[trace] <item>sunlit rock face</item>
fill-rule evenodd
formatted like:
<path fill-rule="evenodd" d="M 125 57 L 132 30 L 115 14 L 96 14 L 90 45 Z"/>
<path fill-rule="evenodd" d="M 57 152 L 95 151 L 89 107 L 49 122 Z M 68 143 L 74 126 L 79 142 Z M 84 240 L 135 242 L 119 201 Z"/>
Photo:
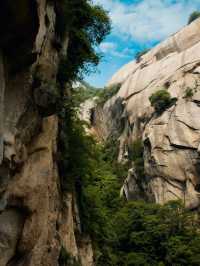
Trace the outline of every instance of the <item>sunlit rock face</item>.
<path fill-rule="evenodd" d="M 94 125 L 97 133 L 107 138 L 111 136 L 116 135 L 120 142 L 119 160 L 123 160 L 127 152 L 127 145 L 141 137 L 144 144 L 144 157 L 145 179 L 140 182 L 144 197 L 162 204 L 170 200 L 174 200 L 181 199 L 188 208 L 194 209 L 199 206 L 200 178 L 200 104 L 200 19 L 198 19 L 154 48 L 146 54 L 140 58 L 139 62 L 132 61 L 116 73 L 110 81 L 108 85 L 121 83 L 121 88 L 117 94 L 104 105 L 101 109 L 96 111 L 96 118 Z M 163 88 L 167 90 L 172 96 L 177 98 L 176 103 L 159 115 L 155 113 L 154 109 L 150 104 L 149 97 L 155 92 Z M 134 180 L 136 178 L 134 173 L 129 173 L 122 189 L 127 198 L 138 198 L 138 189 L 137 184 Z M 192 96 L 186 98 L 186 89 L 192 90 Z M 120 108 L 119 101 L 123 106 L 123 112 L 119 112 Z M 114 107 L 118 104 L 118 108 Z"/>

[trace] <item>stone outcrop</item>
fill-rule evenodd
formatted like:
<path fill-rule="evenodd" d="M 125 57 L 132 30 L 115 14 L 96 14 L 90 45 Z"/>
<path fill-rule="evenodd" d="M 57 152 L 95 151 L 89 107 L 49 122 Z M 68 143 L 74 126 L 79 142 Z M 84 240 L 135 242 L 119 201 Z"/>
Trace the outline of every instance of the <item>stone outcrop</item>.
<path fill-rule="evenodd" d="M 59 120 L 56 113 L 61 95 L 56 78 L 61 57 L 66 55 L 68 40 L 67 32 L 61 41 L 56 32 L 56 20 L 58 9 L 58 1 L 36 0 L 19 0 L 14 2 L 10 0 L 2 0 L 0 4 L 0 147 L 0 266 L 59 266 L 61 251 L 64 249 L 73 261 L 79 262 L 81 266 L 94 266 L 91 238 L 82 232 L 80 216 L 75 192 L 62 187 L 60 173 L 58 167 L 58 144 Z M 172 199 L 182 199 L 187 207 L 195 209 L 199 206 L 200 179 L 199 172 L 200 132 L 199 112 L 200 104 L 200 20 L 197 20 L 152 50 L 141 58 L 139 63 L 132 62 L 119 71 L 111 80 L 110 84 L 121 83 L 121 88 L 118 93 L 102 106 L 95 107 L 92 101 L 87 103 L 87 112 L 83 115 L 93 124 L 93 133 L 104 139 L 111 137 L 119 140 L 119 161 L 127 160 L 131 143 L 139 138 L 143 139 L 144 146 L 145 178 L 140 180 L 133 165 L 121 191 L 128 199 L 144 197 L 162 203 Z M 177 97 L 178 101 L 159 116 L 155 113 L 148 99 L 150 95 L 161 87 L 165 87 L 173 97 Z M 185 97 L 187 88 L 192 89 L 193 96 Z"/>
<path fill-rule="evenodd" d="M 143 195 L 154 201 L 162 204 L 170 200 L 174 200 L 181 199 L 188 208 L 194 209 L 199 207 L 200 179 L 200 118 L 200 19 L 198 19 L 157 46 L 140 58 L 139 62 L 132 61 L 116 73 L 110 81 L 108 85 L 120 83 L 121 85 L 119 92 L 102 106 L 97 106 L 95 114 L 95 119 L 93 123 L 95 130 L 101 138 L 102 134 L 104 139 L 115 136 L 120 141 L 120 147 L 119 160 L 121 161 L 127 156 L 128 150 L 133 142 L 138 139 L 142 139 L 144 144 L 144 156 L 145 180 L 141 180 L 142 191 Z M 171 97 L 176 97 L 177 101 L 174 105 L 166 109 L 163 113 L 158 115 L 150 103 L 149 98 L 152 94 L 161 89 L 166 89 L 170 93 Z M 138 179 L 135 175 L 134 171 L 130 171 L 122 189 L 127 198 L 138 198 L 140 187 L 137 186 Z M 187 96 L 187 90 L 191 91 L 193 95 Z"/>
<path fill-rule="evenodd" d="M 59 265 L 59 255 L 62 247 L 70 254 L 80 261 L 83 266 L 93 265 L 93 258 L 91 242 L 88 236 L 82 236 L 81 228 L 75 226 L 80 218 L 77 209 L 75 192 L 69 195 L 61 190 L 60 180 L 57 162 L 58 119 L 55 113 L 57 109 L 57 102 L 60 96 L 56 83 L 56 77 L 60 58 L 67 50 L 68 39 L 67 34 L 58 48 L 54 46 L 57 38 L 55 30 L 56 26 L 56 1 L 37 0 L 22 0 L 18 1 L 2 0 L 0 4 L 0 117 L 0 266 L 54 266 Z"/>

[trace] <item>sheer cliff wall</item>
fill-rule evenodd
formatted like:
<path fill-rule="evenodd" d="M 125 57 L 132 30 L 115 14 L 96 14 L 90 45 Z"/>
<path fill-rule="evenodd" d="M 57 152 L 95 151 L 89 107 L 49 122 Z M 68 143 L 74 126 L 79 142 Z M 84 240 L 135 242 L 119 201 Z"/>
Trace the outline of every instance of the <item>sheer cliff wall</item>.
<path fill-rule="evenodd" d="M 67 50 L 68 39 L 67 34 L 61 42 L 55 32 L 58 3 L 55 1 L 37 0 L 21 0 L 17 1 L 3 0 L 0 4 L 0 117 L 0 265 L 31 266 L 54 266 L 59 265 L 59 257 L 62 249 L 66 250 L 73 257 L 80 260 L 81 265 L 93 265 L 93 257 L 91 243 L 89 237 L 82 237 L 78 221 L 79 217 L 74 194 L 70 193 L 63 193 L 61 190 L 59 173 L 57 165 L 57 155 L 58 119 L 55 113 L 58 90 L 56 86 L 56 76 L 60 58 Z"/>
<path fill-rule="evenodd" d="M 113 137 L 119 140 L 119 161 L 124 161 L 128 155 L 132 143 L 138 139 L 142 139 L 144 147 L 144 162 L 145 178 L 141 180 L 135 172 L 134 166 L 129 172 L 122 189 L 127 199 L 135 199 L 140 191 L 144 194 L 151 200 L 162 204 L 170 200 L 174 200 L 181 199 L 188 208 L 194 209 L 199 207 L 200 177 L 200 159 L 199 155 L 200 149 L 200 58 L 200 19 L 198 19 L 170 37 L 141 57 L 138 62 L 133 61 L 126 65 L 115 74 L 108 84 L 108 88 L 115 84 L 121 84 L 121 87 L 117 94 L 110 99 L 102 106 L 97 106 L 93 116 L 93 126 L 96 133 L 100 138 L 107 139 Z M 149 99 L 151 95 L 160 89 L 164 89 L 168 91 L 172 97 L 176 97 L 177 101 L 171 107 L 166 109 L 162 114 L 157 114 L 151 105 Z M 187 91 L 191 91 L 191 95 L 187 95 Z"/>

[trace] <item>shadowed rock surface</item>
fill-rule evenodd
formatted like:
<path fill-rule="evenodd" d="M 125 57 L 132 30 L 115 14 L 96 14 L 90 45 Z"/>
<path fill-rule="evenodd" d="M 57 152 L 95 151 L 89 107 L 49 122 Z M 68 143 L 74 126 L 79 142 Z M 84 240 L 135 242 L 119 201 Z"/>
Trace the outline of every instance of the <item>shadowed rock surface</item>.
<path fill-rule="evenodd" d="M 60 179 L 57 164 L 57 151 L 58 119 L 55 113 L 59 96 L 59 89 L 55 86 L 57 71 L 61 55 L 66 48 L 68 40 L 66 35 L 58 50 L 54 46 L 56 35 L 55 29 L 56 15 L 55 1 L 37 0 L 22 0 L 14 1 L 3 0 L 0 4 L 0 32 L 1 36 L 0 45 L 0 266 L 57 266 L 59 255 L 62 246 L 77 259 L 81 260 L 83 265 L 93 265 L 93 256 L 91 242 L 88 236 L 82 238 L 81 233 L 76 225 L 76 221 L 79 217 L 79 213 L 75 209 L 76 202 L 75 195 L 69 193 L 65 195 L 61 193 Z M 75 238 L 79 235 L 79 241 Z"/>

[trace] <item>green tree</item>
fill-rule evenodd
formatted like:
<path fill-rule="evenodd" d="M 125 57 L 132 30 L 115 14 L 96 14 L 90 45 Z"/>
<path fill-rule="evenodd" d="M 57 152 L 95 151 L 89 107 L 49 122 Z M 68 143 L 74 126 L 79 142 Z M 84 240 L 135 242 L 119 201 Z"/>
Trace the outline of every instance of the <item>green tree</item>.
<path fill-rule="evenodd" d="M 182 97 L 187 99 L 189 98 L 192 98 L 194 94 L 193 89 L 188 87 L 185 91 L 185 95 Z"/>
<path fill-rule="evenodd" d="M 127 264 L 125 263 L 119 265 L 154 265 L 152 266 L 165 265 L 169 266 L 172 265 L 182 266 L 187 265 L 199 265 L 200 261 L 199 255 L 196 258 L 196 254 L 200 240 L 200 236 L 197 229 L 197 221 L 194 215 L 184 209 L 181 203 L 177 202 L 171 202 L 163 206 L 161 206 L 154 204 L 149 204 L 141 202 L 129 202 L 116 214 L 115 221 L 117 221 L 116 226 L 116 232 L 117 238 L 116 243 L 118 243 L 118 250 L 120 250 L 122 261 L 126 261 L 127 257 L 130 259 Z"/>
<path fill-rule="evenodd" d="M 101 145 L 94 138 L 86 134 L 84 124 L 78 117 L 78 108 L 81 101 L 94 93 L 88 89 L 83 96 L 81 91 L 73 91 L 71 96 L 63 94 L 63 102 L 59 117 L 59 126 L 60 130 L 59 141 L 59 169 L 61 178 L 62 190 L 68 190 L 73 191 L 77 198 L 80 212 L 83 232 L 91 236 L 95 252 L 95 265 L 100 266 L 164 266 L 174 265 L 179 266 L 189 265 L 194 266 L 200 265 L 200 258 L 198 251 L 200 240 L 197 223 L 194 215 L 185 211 L 182 205 L 176 202 L 170 203 L 163 206 L 141 202 L 126 202 L 119 197 L 120 188 L 123 182 L 123 178 L 128 168 L 119 164 L 117 160 L 118 151 L 116 139 Z M 96 52 L 95 47 L 101 43 L 110 31 L 110 21 L 107 14 L 100 6 L 96 6 L 86 0 L 58 0 L 56 11 L 57 15 L 56 28 L 58 39 L 62 41 L 67 33 L 69 37 L 68 55 L 63 57 L 60 64 L 57 78 L 61 85 L 82 77 L 82 74 L 90 72 L 90 66 L 96 66 L 102 56 Z M 150 97 L 151 104 L 158 113 L 171 106 L 175 101 L 166 90 L 160 90 Z M 143 143 L 139 140 L 133 144 L 133 160 L 142 179 L 144 174 Z M 101 104 L 118 92 L 120 86 L 117 85 L 109 89 L 99 92 Z M 65 250 L 61 249 L 59 260 L 60 265 L 69 263 L 73 265 L 77 263 Z"/>
<path fill-rule="evenodd" d="M 60 0 L 57 5 L 57 27 L 56 27 L 58 36 L 62 39 L 65 33 L 68 32 L 69 38 L 68 51 L 66 56 L 62 58 L 59 68 L 58 75 L 58 79 L 61 83 L 63 82 L 75 80 L 77 78 L 82 78 L 83 73 L 88 73 L 97 66 L 101 58 L 101 54 L 98 53 L 95 48 L 100 44 L 109 33 L 111 29 L 111 25 L 110 20 L 106 11 L 102 7 L 97 5 L 93 5 L 91 1 L 87 0 Z"/>
<path fill-rule="evenodd" d="M 98 91 L 97 97 L 98 97 L 96 101 L 98 105 L 99 104 L 102 105 L 111 98 L 115 95 L 116 95 L 119 90 L 120 90 L 121 86 L 121 85 L 119 82 L 118 84 L 114 84 L 108 87 L 105 87 L 105 88 Z"/>
<path fill-rule="evenodd" d="M 133 142 L 131 147 L 129 149 L 129 160 L 134 162 L 134 164 L 135 170 L 138 176 L 140 181 L 142 181 L 144 178 L 144 148 L 143 144 L 142 139 L 138 139 Z"/>
<path fill-rule="evenodd" d="M 186 211 L 180 202 L 170 202 L 163 206 L 142 202 L 127 202 L 119 197 L 119 192 L 123 181 L 121 177 L 121 171 L 116 171 L 113 166 L 116 162 L 117 158 L 116 146 L 112 140 L 105 145 L 97 143 L 91 136 L 85 134 L 84 125 L 79 119 L 77 115 L 77 111 L 76 90 L 72 94 L 71 101 L 67 101 L 65 108 L 63 112 L 64 130 L 61 140 L 61 148 L 63 149 L 61 154 L 63 167 L 61 173 L 63 179 L 64 189 L 68 189 L 72 190 L 76 193 L 80 212 L 83 232 L 91 235 L 95 252 L 95 265 L 100 266 L 168 266 L 174 265 L 179 266 L 196 266 L 200 265 L 200 257 L 198 253 L 198 248 L 200 245 L 200 235 L 198 229 L 199 225 L 196 217 L 192 212 Z M 133 160 L 136 161 L 143 156 L 143 145 L 141 140 L 138 140 L 133 143 Z M 61 262 L 69 259 L 65 251 L 60 258 Z"/>
<path fill-rule="evenodd" d="M 165 89 L 161 89 L 151 95 L 149 98 L 150 101 L 152 106 L 154 107 L 156 112 L 160 114 L 161 113 L 168 108 L 174 104 L 177 100 L 177 98 L 171 98 L 171 96 L 169 92 Z"/>
<path fill-rule="evenodd" d="M 195 11 L 189 16 L 188 23 L 189 24 L 193 22 L 193 21 L 200 17 L 200 12 L 199 11 Z"/>

